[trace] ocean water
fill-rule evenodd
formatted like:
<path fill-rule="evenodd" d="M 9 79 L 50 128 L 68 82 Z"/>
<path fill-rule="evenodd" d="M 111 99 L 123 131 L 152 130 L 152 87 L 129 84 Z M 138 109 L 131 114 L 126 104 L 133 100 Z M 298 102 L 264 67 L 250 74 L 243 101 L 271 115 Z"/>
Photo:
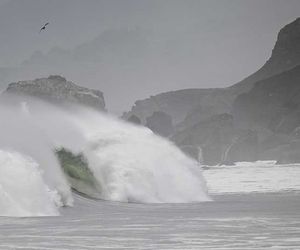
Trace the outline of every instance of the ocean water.
<path fill-rule="evenodd" d="M 216 166 L 207 168 L 204 172 L 205 179 L 207 180 L 209 192 L 212 194 L 220 194 L 241 193 L 245 194 L 250 193 L 270 193 L 291 192 L 300 190 L 300 164 L 293 164 L 277 165 L 271 162 L 262 162 L 261 161 L 249 163 L 250 162 L 238 163 L 234 166 Z"/>
<path fill-rule="evenodd" d="M 21 99 L 19 105 L 1 105 L 0 110 L 1 123 L 0 136 L 0 249 L 33 249 L 37 250 L 62 249 L 250 249 L 300 249 L 300 164 L 276 165 L 272 162 L 239 163 L 234 166 L 203 167 L 180 151 L 174 144 L 153 134 L 150 130 L 126 123 L 108 115 L 77 107 L 63 110 L 35 100 L 25 103 Z M 69 167 L 69 177 L 64 173 L 54 151 L 60 148 L 67 149 L 75 155 L 82 154 L 87 162 L 89 171 L 82 167 L 77 171 Z M 91 190 L 95 181 L 98 200 L 88 197 L 87 188 Z"/>
<path fill-rule="evenodd" d="M 287 166 L 250 166 L 224 167 L 216 167 L 204 171 L 211 196 L 214 200 L 210 202 L 175 204 L 147 204 L 125 203 L 94 200 L 74 194 L 74 207 L 60 208 L 61 215 L 57 217 L 16 218 L 8 217 L 0 217 L 0 249 L 171 249 L 296 249 L 300 249 L 300 212 L 299 165 Z M 284 183 L 281 190 L 277 187 L 272 192 L 271 187 L 266 180 L 271 180 L 275 174 L 277 183 Z M 244 192 L 238 192 L 245 187 L 245 176 L 248 171 L 252 185 Z M 218 182 L 222 176 L 227 180 L 240 179 L 233 182 Z M 259 170 L 259 177 L 265 173 L 264 178 L 256 178 L 254 169 Z M 275 167 L 271 175 L 270 167 Z M 290 176 L 292 181 L 288 183 Z M 224 190 L 220 187 L 224 184 Z"/>
<path fill-rule="evenodd" d="M 17 99 L 14 105 L 0 105 L 1 124 L 0 131 L 0 216 L 13 216 L 17 217 L 32 216 L 50 216 L 59 214 L 59 206 L 73 206 L 73 196 L 71 189 L 76 186 L 78 192 L 87 194 L 86 190 L 94 188 L 88 178 L 97 183 L 96 196 L 103 200 L 113 201 L 143 203 L 185 203 L 209 201 L 206 184 L 202 173 L 202 169 L 197 162 L 187 156 L 169 141 L 156 135 L 147 128 L 130 124 L 104 113 L 80 107 L 60 108 L 35 100 L 25 102 Z M 55 152 L 63 148 L 75 155 L 82 154 L 87 162 L 86 168 L 92 173 L 92 177 L 88 177 L 88 171 L 83 168 L 78 170 L 77 166 L 69 168 L 68 176 L 63 172 Z M 88 184 L 83 189 L 82 183 Z M 72 183 L 67 177 L 72 177 Z"/>

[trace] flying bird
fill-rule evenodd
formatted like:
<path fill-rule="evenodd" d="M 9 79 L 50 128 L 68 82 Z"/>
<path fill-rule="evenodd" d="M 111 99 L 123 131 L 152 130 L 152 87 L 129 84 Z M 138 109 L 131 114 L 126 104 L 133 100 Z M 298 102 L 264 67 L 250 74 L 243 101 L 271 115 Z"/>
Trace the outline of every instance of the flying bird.
<path fill-rule="evenodd" d="M 45 30 L 47 25 L 49 25 L 49 22 L 48 22 L 40 29 L 39 33 L 44 30 Z"/>

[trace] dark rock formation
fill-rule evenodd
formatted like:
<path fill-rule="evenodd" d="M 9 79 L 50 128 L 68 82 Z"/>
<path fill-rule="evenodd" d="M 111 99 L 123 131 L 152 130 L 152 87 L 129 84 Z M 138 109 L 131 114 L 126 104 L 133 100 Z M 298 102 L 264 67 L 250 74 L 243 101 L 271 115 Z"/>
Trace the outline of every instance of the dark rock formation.
<path fill-rule="evenodd" d="M 155 133 L 162 136 L 167 137 L 173 133 L 174 131 L 172 120 L 172 117 L 169 115 L 163 112 L 159 111 L 160 112 L 154 112 L 151 116 L 146 118 L 146 126 L 149 128 Z"/>
<path fill-rule="evenodd" d="M 213 92 L 213 89 L 187 89 L 185 90 L 173 91 L 149 97 L 148 99 L 136 101 L 134 106 L 132 107 L 131 111 L 124 113 L 122 117 L 127 120 L 131 115 L 135 115 L 141 120 L 144 125 L 146 124 L 146 118 L 151 116 L 155 112 L 160 111 L 165 113 L 171 116 L 173 121 L 174 125 L 184 120 L 185 117 L 188 112 L 195 107 L 198 106 L 202 99 L 208 94 Z"/>
<path fill-rule="evenodd" d="M 187 155 L 192 158 L 196 160 L 200 163 L 202 164 L 204 163 L 203 154 L 203 150 L 201 146 L 193 145 L 183 145 L 178 147 Z"/>
<path fill-rule="evenodd" d="M 56 75 L 46 78 L 42 78 L 31 81 L 22 81 L 14 83 L 9 84 L 4 94 L 10 94 L 35 97 L 55 104 L 78 104 L 86 106 L 91 107 L 98 110 L 105 110 L 105 104 L 103 95 L 102 91 L 90 89 L 83 87 L 77 85 L 71 82 L 60 76 L 54 76 Z"/>
<path fill-rule="evenodd" d="M 187 153 L 197 158 L 197 149 L 202 148 L 204 164 L 232 163 L 236 161 L 253 161 L 261 159 L 274 160 L 281 162 L 292 162 L 299 161 L 296 153 L 298 149 L 298 137 L 300 122 L 300 17 L 293 22 L 285 26 L 278 34 L 278 38 L 269 60 L 256 72 L 240 82 L 227 88 L 221 89 L 202 89 L 184 90 L 164 93 L 135 103 L 131 111 L 124 115 L 128 116 L 134 114 L 140 118 L 144 125 L 146 117 L 157 111 L 162 111 L 171 116 L 174 122 L 175 130 L 171 137 L 174 142 L 183 149 L 190 148 Z"/>
<path fill-rule="evenodd" d="M 267 79 L 257 82 L 254 86 L 252 90 L 237 97 L 233 105 L 233 113 L 235 121 L 240 127 L 254 128 L 259 127 L 268 129 L 276 133 L 282 133 L 287 134 L 292 132 L 300 123 L 300 66 L 297 66 L 292 69 Z"/>
<path fill-rule="evenodd" d="M 277 161 L 278 164 L 299 163 L 300 161 L 300 153 L 299 155 L 300 149 L 300 140 L 291 140 L 289 143 L 283 144 L 265 151 L 261 153 L 261 159 L 270 160 L 270 159 L 274 160 L 278 160 Z"/>
<path fill-rule="evenodd" d="M 178 132 L 171 138 L 175 143 L 181 147 L 190 146 L 196 146 L 198 145 L 202 148 L 203 160 L 206 164 L 213 165 L 220 163 L 223 159 L 223 155 L 227 147 L 231 144 L 236 132 L 233 126 L 233 117 L 229 114 L 222 114 L 213 116 L 209 119 L 208 119 L 182 131 Z"/>
<path fill-rule="evenodd" d="M 224 164 L 231 164 L 237 161 L 252 161 L 256 159 L 258 159 L 259 150 L 258 135 L 257 131 L 247 130 L 249 131 L 243 131 L 240 135 L 239 137 L 236 137 L 232 144 L 224 151 L 222 162 Z"/>
<path fill-rule="evenodd" d="M 232 86 L 236 91 L 241 92 L 245 92 L 251 89 L 254 83 L 261 80 L 283 72 L 292 68 L 300 64 L 300 18 L 297 18 L 296 20 L 282 28 L 279 33 L 277 39 L 276 43 L 272 51 L 272 54 L 269 60 L 256 72 L 237 84 Z"/>
<path fill-rule="evenodd" d="M 269 60 L 259 70 L 240 82 L 228 88 L 220 89 L 190 89 L 168 92 L 154 96 L 144 100 L 137 101 L 131 111 L 124 114 L 125 118 L 133 114 L 139 117 L 145 125 L 145 118 L 151 115 L 155 111 L 162 111 L 172 116 L 175 125 L 185 120 L 186 124 L 180 124 L 185 127 L 194 125 L 205 117 L 223 113 L 230 113 L 232 104 L 237 96 L 247 92 L 252 89 L 254 83 L 293 68 L 300 64 L 300 17 L 298 19 L 282 28 L 278 35 L 278 38 Z"/>
<path fill-rule="evenodd" d="M 132 123 L 137 125 L 141 125 L 141 121 L 136 115 L 132 115 L 128 118 L 127 122 L 128 121 Z"/>

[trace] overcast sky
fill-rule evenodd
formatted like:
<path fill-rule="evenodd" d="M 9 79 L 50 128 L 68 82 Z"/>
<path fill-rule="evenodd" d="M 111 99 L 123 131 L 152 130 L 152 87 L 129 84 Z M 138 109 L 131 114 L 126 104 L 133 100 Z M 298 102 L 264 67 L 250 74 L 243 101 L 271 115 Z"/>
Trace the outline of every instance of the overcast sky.
<path fill-rule="evenodd" d="M 259 68 L 269 57 L 278 32 L 283 26 L 300 16 L 300 0 L 294 0 L 0 0 L 0 67 L 16 67 L 26 60 L 30 60 L 34 52 L 41 51 L 47 57 L 52 48 L 60 48 L 75 54 L 80 62 L 80 55 L 92 49 L 105 50 L 105 40 L 112 44 L 109 48 L 116 53 L 111 52 L 103 56 L 101 74 L 96 74 L 94 70 L 87 70 L 80 66 L 73 75 L 71 68 L 56 73 L 63 74 L 80 84 L 100 89 L 104 92 L 109 109 L 118 113 L 128 109 L 134 101 L 164 91 L 187 88 L 222 87 L 234 84 Z M 124 42 L 131 43 L 124 33 L 112 35 L 105 30 L 140 30 L 132 42 L 137 48 L 137 56 L 133 53 L 118 58 L 117 54 L 122 43 L 122 39 L 128 39 Z M 38 33 L 40 27 L 47 21 L 51 22 L 47 30 L 41 34 Z M 101 63 L 97 61 L 93 66 L 97 68 Z M 30 77 L 35 75 L 33 68 Z M 101 45 L 94 45 L 100 41 Z M 80 49 L 85 46 L 89 49 Z M 111 56 L 115 61 L 109 60 Z M 147 47 L 147 53 L 143 51 Z M 129 58 L 133 54 L 134 59 Z M 124 67 L 128 59 L 128 64 Z"/>

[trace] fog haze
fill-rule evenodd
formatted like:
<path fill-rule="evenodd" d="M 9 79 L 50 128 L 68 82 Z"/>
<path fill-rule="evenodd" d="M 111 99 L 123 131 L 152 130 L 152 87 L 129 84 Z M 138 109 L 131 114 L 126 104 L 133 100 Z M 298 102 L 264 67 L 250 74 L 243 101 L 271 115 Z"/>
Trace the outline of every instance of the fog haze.
<path fill-rule="evenodd" d="M 166 91 L 187 88 L 209 88 L 229 86 L 239 81 L 260 67 L 270 55 L 278 32 L 283 26 L 299 16 L 300 2 L 296 0 L 262 0 L 242 1 L 236 0 L 212 1 L 142 0 L 113 0 L 107 1 L 85 0 L 0 0 L 0 29 L 1 33 L 0 46 L 0 85 L 3 89 L 10 81 L 29 79 L 55 74 L 60 74 L 81 85 L 103 90 L 109 110 L 119 114 L 128 109 L 136 100 L 145 98 L 151 95 Z M 45 22 L 51 22 L 45 31 L 39 34 L 39 30 Z"/>

